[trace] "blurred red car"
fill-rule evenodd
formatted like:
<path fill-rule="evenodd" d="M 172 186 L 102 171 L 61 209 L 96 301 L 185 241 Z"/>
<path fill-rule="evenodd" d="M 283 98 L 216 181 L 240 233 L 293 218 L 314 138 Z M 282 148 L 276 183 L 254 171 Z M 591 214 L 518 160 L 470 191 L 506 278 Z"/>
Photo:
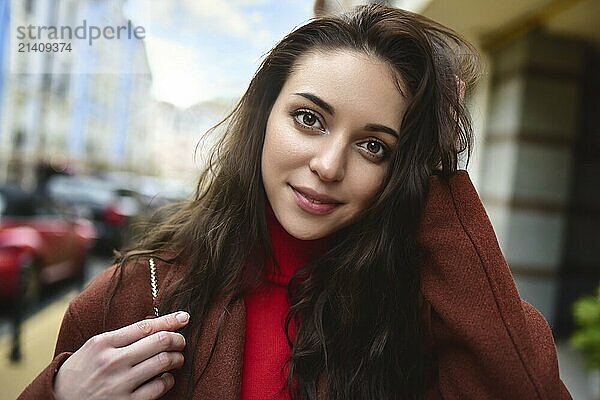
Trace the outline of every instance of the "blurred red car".
<path fill-rule="evenodd" d="M 15 323 L 15 345 L 10 358 L 17 360 L 20 356 L 18 341 L 18 334 L 20 322 L 26 309 L 36 303 L 43 287 L 67 279 L 76 279 L 82 283 L 85 277 L 85 264 L 88 251 L 94 241 L 96 234 L 93 224 L 88 220 L 64 213 L 57 209 L 45 199 L 11 186 L 0 186 L 0 301 L 3 310 L 8 311 Z"/>

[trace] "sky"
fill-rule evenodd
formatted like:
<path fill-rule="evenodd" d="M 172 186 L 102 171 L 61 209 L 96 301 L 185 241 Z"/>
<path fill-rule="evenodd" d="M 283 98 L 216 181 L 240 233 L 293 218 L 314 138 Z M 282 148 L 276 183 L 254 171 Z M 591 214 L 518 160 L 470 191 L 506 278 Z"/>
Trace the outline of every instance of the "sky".
<path fill-rule="evenodd" d="M 124 14 L 136 24 L 144 26 L 146 33 L 145 44 L 150 68 L 153 76 L 152 93 L 157 100 L 168 102 L 183 109 L 199 102 L 238 97 L 245 89 L 265 53 L 280 39 L 295 27 L 304 23 L 312 17 L 313 0 L 172 0 L 168 1 L 146 0 L 128 0 L 124 8 Z"/>

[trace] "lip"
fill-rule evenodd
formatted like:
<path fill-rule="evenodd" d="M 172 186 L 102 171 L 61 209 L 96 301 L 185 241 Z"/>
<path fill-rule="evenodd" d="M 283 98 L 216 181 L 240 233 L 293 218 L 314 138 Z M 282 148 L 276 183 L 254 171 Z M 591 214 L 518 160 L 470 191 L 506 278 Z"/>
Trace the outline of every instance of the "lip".
<path fill-rule="evenodd" d="M 303 187 L 296 187 L 289 185 L 292 190 L 295 200 L 298 206 L 305 211 L 312 214 L 321 215 L 330 213 L 343 204 L 343 203 L 332 197 L 318 192 L 312 189 Z"/>

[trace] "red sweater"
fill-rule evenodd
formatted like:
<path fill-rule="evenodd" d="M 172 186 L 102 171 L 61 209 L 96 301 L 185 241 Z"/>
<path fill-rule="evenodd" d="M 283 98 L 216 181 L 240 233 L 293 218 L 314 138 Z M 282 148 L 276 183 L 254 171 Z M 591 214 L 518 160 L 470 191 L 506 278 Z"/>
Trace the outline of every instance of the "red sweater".
<path fill-rule="evenodd" d="M 263 286 L 245 296 L 244 301 L 246 312 L 246 329 L 241 391 L 241 400 L 290 399 L 286 392 L 279 393 L 284 386 L 287 375 L 286 362 L 291 354 L 285 335 L 285 317 L 289 307 L 286 286 L 294 272 L 313 258 L 324 253 L 327 248 L 327 238 L 310 241 L 299 240 L 287 233 L 279 223 L 269 206 L 267 219 L 274 258 L 267 265 L 268 276 Z M 289 334 L 293 335 L 293 325 Z"/>

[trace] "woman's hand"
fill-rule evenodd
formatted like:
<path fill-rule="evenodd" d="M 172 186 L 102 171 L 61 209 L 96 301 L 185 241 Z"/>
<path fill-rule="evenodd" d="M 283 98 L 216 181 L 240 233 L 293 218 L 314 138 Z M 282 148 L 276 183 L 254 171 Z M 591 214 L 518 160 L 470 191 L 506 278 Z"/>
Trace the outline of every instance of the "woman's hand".
<path fill-rule="evenodd" d="M 184 359 L 181 353 L 185 346 L 185 339 L 180 333 L 172 332 L 188 324 L 189 314 L 181 311 L 157 318 L 143 320 L 117 330 L 100 334 L 91 338 L 78 350 L 67 359 L 57 372 L 54 385 L 55 396 L 57 400 L 82 399 L 88 400 L 105 399 L 115 400 L 120 399 L 150 400 L 158 398 L 174 386 L 174 376 L 167 371 L 179 368 L 183 365 Z"/>

